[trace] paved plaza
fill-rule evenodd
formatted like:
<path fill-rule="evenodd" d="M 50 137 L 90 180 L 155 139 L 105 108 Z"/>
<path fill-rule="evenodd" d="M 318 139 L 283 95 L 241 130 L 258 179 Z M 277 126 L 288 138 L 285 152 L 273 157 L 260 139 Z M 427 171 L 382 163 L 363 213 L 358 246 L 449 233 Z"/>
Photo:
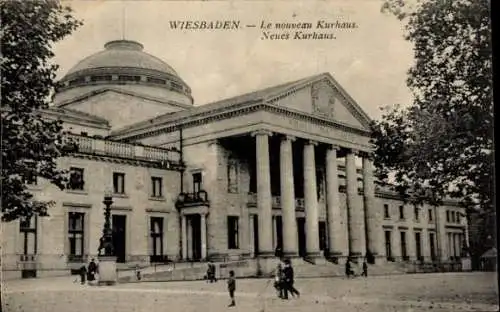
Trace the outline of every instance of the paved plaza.
<path fill-rule="evenodd" d="M 225 288 L 225 281 L 209 284 L 200 281 L 192 282 L 152 282 L 132 283 L 100 287 L 76 284 L 72 277 L 31 280 L 7 281 L 3 290 L 3 311 L 43 312 L 68 311 L 102 312 L 115 311 L 123 312 L 136 311 L 194 311 L 213 312 L 228 311 L 285 311 L 289 312 L 296 311 L 406 311 L 410 312 L 427 311 L 498 311 L 497 298 L 497 276 L 492 273 L 446 273 L 444 274 L 430 274 L 383 276 L 351 279 L 333 278 L 298 279 L 295 285 L 302 293 L 300 298 L 284 301 L 275 297 L 272 281 L 264 279 L 244 279 L 237 281 L 237 306 L 233 308 L 226 307 L 229 301 Z"/>

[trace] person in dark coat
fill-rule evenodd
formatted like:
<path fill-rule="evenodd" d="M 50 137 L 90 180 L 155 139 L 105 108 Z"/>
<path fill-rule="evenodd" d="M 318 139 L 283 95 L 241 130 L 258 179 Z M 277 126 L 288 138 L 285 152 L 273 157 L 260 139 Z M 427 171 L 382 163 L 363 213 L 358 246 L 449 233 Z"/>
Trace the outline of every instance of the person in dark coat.
<path fill-rule="evenodd" d="M 229 305 L 229 307 L 234 307 L 235 305 L 235 297 L 234 295 L 236 288 L 235 274 L 233 270 L 232 269 L 229 273 L 229 277 L 227 281 L 227 285 L 229 294 L 231 301 L 231 302 Z"/>
<path fill-rule="evenodd" d="M 345 266 L 345 273 L 347 278 L 349 278 L 353 275 L 352 268 L 351 260 L 349 259 L 348 259 Z"/>
<path fill-rule="evenodd" d="M 89 283 L 94 281 L 95 280 L 95 276 L 97 272 L 97 265 L 94 260 L 93 258 L 92 258 L 88 266 L 88 275 L 87 280 L 88 278 Z"/>
<path fill-rule="evenodd" d="M 82 285 L 85 284 L 86 281 L 87 269 L 85 265 L 82 265 L 79 270 L 80 280 L 80 281 Z"/>
<path fill-rule="evenodd" d="M 293 268 L 289 259 L 288 259 L 286 260 L 285 261 L 285 267 L 283 268 L 284 282 L 284 286 L 283 299 L 288 299 L 288 292 L 290 292 L 294 298 L 295 296 L 300 297 L 300 293 L 294 286 L 294 272 Z"/>
<path fill-rule="evenodd" d="M 280 264 L 279 262 L 275 271 L 275 275 L 274 288 L 276 289 L 278 298 L 282 298 L 284 289 L 283 288 L 283 275 L 281 262 Z"/>
<path fill-rule="evenodd" d="M 362 267 L 362 273 L 361 275 L 365 277 L 367 277 L 368 272 L 366 271 L 368 271 L 368 267 L 367 265 L 366 258 L 363 262 Z"/>

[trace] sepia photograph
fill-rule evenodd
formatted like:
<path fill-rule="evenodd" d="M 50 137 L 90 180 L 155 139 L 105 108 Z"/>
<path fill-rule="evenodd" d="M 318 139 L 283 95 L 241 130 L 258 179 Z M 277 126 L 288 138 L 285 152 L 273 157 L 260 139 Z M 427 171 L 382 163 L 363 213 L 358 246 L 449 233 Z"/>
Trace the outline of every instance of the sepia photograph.
<path fill-rule="evenodd" d="M 228 1 L 125 0 L 0 0 L 1 152 L 1 312 L 92 311 L 96 312 L 213 311 L 271 312 L 340 311 L 351 312 L 499 311 L 498 296 L 491 9 L 490 0 L 356 0 Z"/>

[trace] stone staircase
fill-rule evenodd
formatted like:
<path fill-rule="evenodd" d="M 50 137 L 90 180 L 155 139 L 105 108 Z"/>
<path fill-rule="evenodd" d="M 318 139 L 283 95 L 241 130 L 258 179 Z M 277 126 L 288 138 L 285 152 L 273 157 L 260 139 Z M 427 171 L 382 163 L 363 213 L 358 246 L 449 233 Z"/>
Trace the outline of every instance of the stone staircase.
<path fill-rule="evenodd" d="M 146 267 L 140 269 L 141 273 L 141 281 L 156 281 L 160 282 L 175 281 L 204 280 L 207 268 L 207 262 L 199 262 L 191 263 L 187 262 L 185 263 L 179 263 Z M 269 277 L 273 276 L 276 265 L 279 261 L 276 257 L 264 260 L 260 259 L 247 259 L 235 261 L 223 262 L 214 262 L 216 269 L 216 275 L 218 279 L 226 279 L 229 275 L 230 270 L 235 271 L 235 275 L 240 278 L 259 277 Z M 291 260 L 296 278 L 335 277 L 341 277 L 345 276 L 345 264 L 336 264 L 325 260 L 312 263 L 301 258 L 295 258 Z M 386 262 L 376 264 L 368 264 L 368 273 L 370 276 L 377 275 L 385 275 L 404 274 L 408 272 L 410 268 L 408 263 Z M 119 272 L 119 282 L 138 282 L 136 274 L 136 270 L 123 270 Z M 353 264 L 353 269 L 356 275 L 360 275 L 362 271 L 361 264 Z"/>

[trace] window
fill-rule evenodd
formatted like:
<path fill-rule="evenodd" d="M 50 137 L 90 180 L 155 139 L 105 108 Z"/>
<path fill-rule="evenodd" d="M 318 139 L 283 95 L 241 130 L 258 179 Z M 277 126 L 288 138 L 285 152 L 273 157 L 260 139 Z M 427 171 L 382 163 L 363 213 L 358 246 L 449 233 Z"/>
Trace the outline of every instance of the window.
<path fill-rule="evenodd" d="M 192 174 L 193 182 L 193 192 L 195 193 L 199 193 L 197 192 L 201 191 L 202 181 L 202 174 L 201 172 L 197 172 Z"/>
<path fill-rule="evenodd" d="M 228 173 L 227 171 L 228 177 L 228 192 L 231 193 L 237 193 L 238 191 L 238 168 L 237 163 L 235 159 L 229 159 L 228 162 Z"/>
<path fill-rule="evenodd" d="M 419 221 L 419 209 L 418 207 L 414 207 L 414 217 L 415 221 L 419 222 L 417 221 Z"/>
<path fill-rule="evenodd" d="M 428 209 L 428 218 L 429 222 L 433 221 L 433 218 L 432 209 Z"/>
<path fill-rule="evenodd" d="M 68 219 L 68 227 L 69 249 L 69 261 L 83 261 L 84 251 L 84 218 L 85 214 L 78 212 L 69 212 Z"/>
<path fill-rule="evenodd" d="M 453 211 L 449 212 L 451 213 L 451 222 L 454 223 L 455 223 L 455 212 Z"/>
<path fill-rule="evenodd" d="M 327 239 L 327 233 L 326 226 L 326 222 L 323 221 L 319 221 L 318 224 L 319 243 L 319 247 L 321 251 L 325 251 L 327 247 L 326 245 Z"/>
<path fill-rule="evenodd" d="M 160 177 L 153 177 L 151 178 L 152 184 L 152 190 L 151 197 L 154 197 L 158 198 L 159 197 L 163 197 L 162 190 L 162 178 Z"/>
<path fill-rule="evenodd" d="M 385 231 L 385 241 L 386 255 L 387 259 L 391 259 L 392 258 L 392 254 L 391 237 L 391 231 Z"/>
<path fill-rule="evenodd" d="M 404 210 L 404 206 L 399 206 L 399 216 L 401 220 L 405 219 Z"/>
<path fill-rule="evenodd" d="M 73 190 L 84 190 L 84 170 L 83 168 L 71 167 L 70 170 L 70 175 L 68 185 L 67 184 L 68 189 Z"/>
<path fill-rule="evenodd" d="M 435 234 L 433 233 L 429 233 L 430 252 L 431 256 L 431 260 L 434 261 L 436 260 L 435 241 Z"/>
<path fill-rule="evenodd" d="M 113 189 L 115 194 L 124 194 L 125 192 L 125 175 L 124 173 L 120 173 L 114 172 L 113 175 Z"/>
<path fill-rule="evenodd" d="M 164 222 L 163 217 L 150 217 L 150 233 L 151 245 L 150 262 L 163 262 L 163 241 L 164 233 L 163 226 Z"/>
<path fill-rule="evenodd" d="M 25 217 L 20 220 L 20 231 L 23 238 L 23 255 L 35 255 L 37 252 L 37 219 L 35 215 L 30 217 Z"/>
<path fill-rule="evenodd" d="M 389 219 L 390 217 L 389 209 L 389 205 L 388 204 L 384 204 L 384 218 Z"/>
<path fill-rule="evenodd" d="M 446 222 L 450 222 L 450 211 L 446 211 Z"/>
<path fill-rule="evenodd" d="M 401 254 L 404 260 L 406 260 L 408 256 L 407 255 L 406 238 L 406 232 L 402 231 L 400 233 L 401 250 Z"/>
<path fill-rule="evenodd" d="M 235 216 L 228 216 L 227 219 L 228 239 L 228 249 L 238 249 L 239 247 L 239 226 L 238 228 L 239 217 Z"/>
<path fill-rule="evenodd" d="M 421 260 L 422 258 L 421 240 L 421 233 L 419 232 L 415 232 L 415 241 L 416 253 L 417 259 Z"/>

